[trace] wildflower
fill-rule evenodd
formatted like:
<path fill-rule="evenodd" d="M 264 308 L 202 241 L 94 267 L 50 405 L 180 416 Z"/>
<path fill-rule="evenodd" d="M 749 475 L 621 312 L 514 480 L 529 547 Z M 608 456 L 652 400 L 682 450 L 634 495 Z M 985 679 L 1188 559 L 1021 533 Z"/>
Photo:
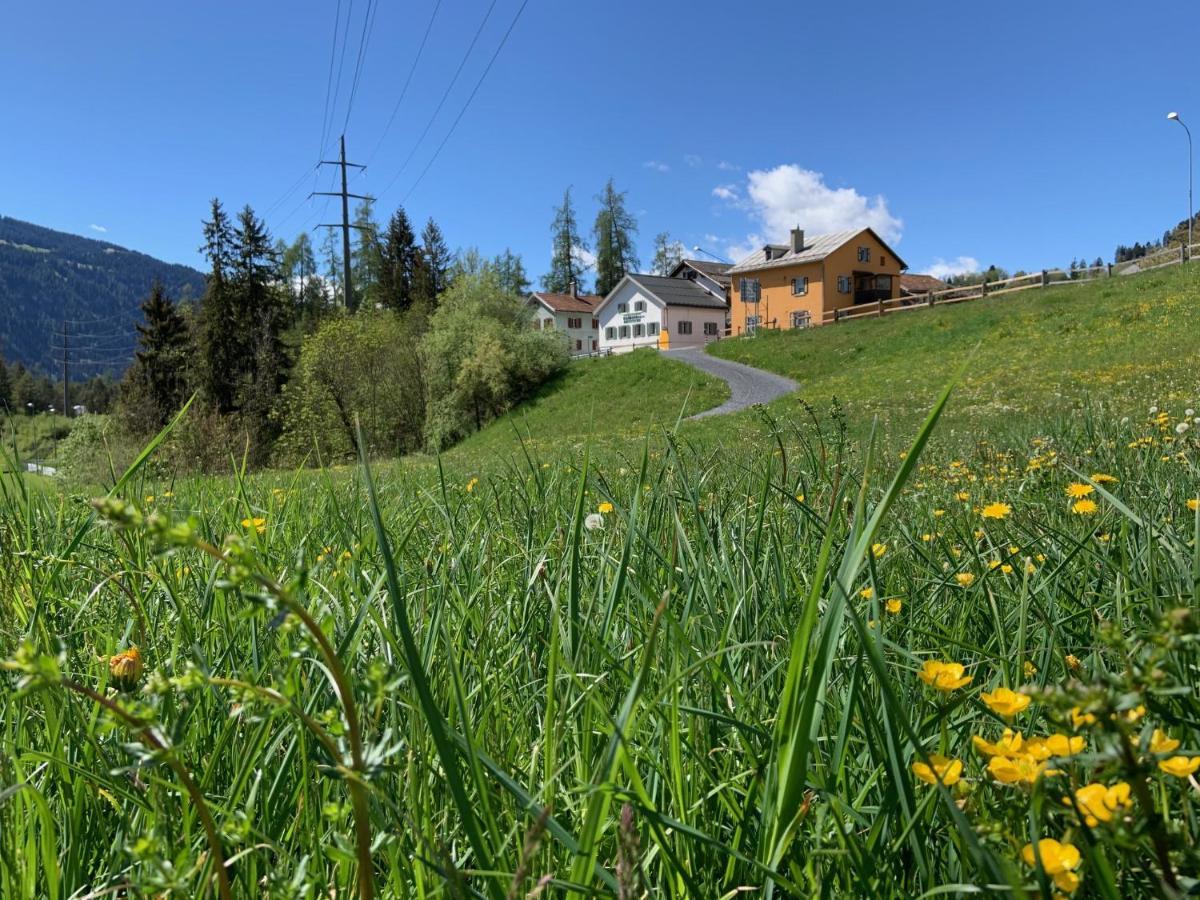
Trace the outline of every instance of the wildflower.
<path fill-rule="evenodd" d="M 975 579 L 975 574 L 968 572 L 963 572 L 955 574 L 955 580 L 960 587 L 970 587 L 973 583 Z"/>
<path fill-rule="evenodd" d="M 1080 707 L 1073 707 L 1070 712 L 1070 718 L 1073 727 L 1077 729 L 1095 724 L 1096 718 L 1094 714 L 1081 712 Z"/>
<path fill-rule="evenodd" d="M 1012 509 L 1009 504 L 1001 502 L 994 502 L 989 504 L 982 509 L 981 513 L 984 518 L 1000 519 L 1004 519 L 1010 514 Z"/>
<path fill-rule="evenodd" d="M 928 543 L 932 541 L 932 534 L 928 533 L 922 533 L 921 538 L 922 542 Z"/>
<path fill-rule="evenodd" d="M 1145 715 L 1146 709 L 1144 705 L 1138 705 L 1138 706 L 1127 710 L 1120 714 L 1124 721 L 1130 724 L 1135 724 Z"/>
<path fill-rule="evenodd" d="M 921 780 L 929 784 L 935 784 L 940 782 L 946 786 L 952 786 L 960 780 L 963 767 L 961 760 L 952 759 L 936 754 L 930 754 L 929 759 L 932 766 L 923 762 L 914 762 L 911 767 L 914 774 Z"/>
<path fill-rule="evenodd" d="M 1067 893 L 1075 892 L 1080 883 L 1080 877 L 1075 871 L 1081 863 L 1081 856 L 1077 848 L 1068 843 L 1061 843 L 1055 839 L 1046 838 L 1038 841 L 1036 852 L 1032 844 L 1026 844 L 1021 852 L 1022 859 L 1026 865 L 1032 868 L 1040 862 L 1042 868 L 1053 880 L 1058 889 Z"/>
<path fill-rule="evenodd" d="M 1074 654 L 1067 654 L 1064 659 L 1065 662 L 1068 668 L 1073 671 L 1079 671 L 1082 666 L 1081 662 Z"/>
<path fill-rule="evenodd" d="M 1014 732 L 1011 728 L 1006 728 L 1001 737 L 996 743 L 990 743 L 978 735 L 972 735 L 972 741 L 977 751 L 983 755 L 989 757 L 1014 755 L 1022 751 L 1023 737 L 1019 732 Z"/>
<path fill-rule="evenodd" d="M 1094 492 L 1093 486 L 1088 484 L 1077 482 L 1072 482 L 1066 489 L 1067 496 L 1074 499 L 1080 499 L 1086 497 Z"/>
<path fill-rule="evenodd" d="M 892 598 L 886 601 L 886 611 L 891 614 L 897 614 L 901 612 L 903 604 L 901 600 L 897 598 Z"/>
<path fill-rule="evenodd" d="M 1152 735 L 1149 747 L 1151 753 L 1160 754 L 1171 753 L 1179 747 L 1180 743 L 1179 739 L 1173 739 L 1160 729 L 1156 728 Z"/>
<path fill-rule="evenodd" d="M 1033 784 L 1044 774 L 1056 774 L 1055 770 L 1048 770 L 1046 762 L 1038 759 L 1031 754 L 1022 752 L 1006 756 L 996 755 L 989 760 L 988 771 L 998 781 L 1005 784 L 1015 784 L 1020 783 Z"/>
<path fill-rule="evenodd" d="M 1006 687 L 1000 687 L 990 693 L 984 692 L 979 696 L 991 711 L 1007 719 L 1011 719 L 1028 707 L 1032 699 L 1027 695 L 1015 692 Z"/>
<path fill-rule="evenodd" d="M 798 503 L 805 503 L 805 495 L 801 493 L 802 494 L 795 494 L 795 498 Z"/>
<path fill-rule="evenodd" d="M 1175 431 L 1177 435 L 1182 435 L 1186 433 L 1189 429 L 1189 423 L 1180 421 L 1175 427 Z"/>
<path fill-rule="evenodd" d="M 138 648 L 135 646 L 112 656 L 109 660 L 109 666 L 112 683 L 119 691 L 130 691 L 134 689 L 141 678 L 143 671 L 143 662 Z"/>
<path fill-rule="evenodd" d="M 598 507 L 598 512 L 602 514 L 607 514 L 612 513 L 614 508 L 612 503 L 607 501 L 599 503 Z"/>
<path fill-rule="evenodd" d="M 933 509 L 933 514 L 935 518 L 939 518 L 945 516 L 945 509 Z"/>
<path fill-rule="evenodd" d="M 1043 760 L 1053 757 L 1069 757 L 1075 755 L 1083 750 L 1085 745 L 1085 738 L 1081 736 L 1071 736 L 1058 733 L 1044 737 L 1037 737 L 1026 741 L 1025 750 L 1036 759 Z"/>
<path fill-rule="evenodd" d="M 1115 483 L 1119 480 L 1111 475 L 1103 473 L 1094 473 L 1090 475 L 1090 480 L 1098 484 L 1110 484 Z"/>
<path fill-rule="evenodd" d="M 1072 504 L 1071 509 L 1075 514 L 1084 515 L 1091 515 L 1096 513 L 1099 509 L 1098 505 L 1095 501 L 1088 499 L 1079 499 Z"/>
<path fill-rule="evenodd" d="M 473 476 L 466 485 L 466 491 L 470 494 L 478 484 L 478 478 Z"/>
<path fill-rule="evenodd" d="M 1176 777 L 1183 778 L 1189 777 L 1200 768 L 1200 756 L 1188 758 L 1182 755 L 1178 755 L 1158 762 L 1159 769 L 1165 773 Z"/>
<path fill-rule="evenodd" d="M 1026 678 L 1031 678 L 1037 673 L 1038 669 L 1030 660 L 1026 660 L 1023 664 L 1023 673 Z"/>
<path fill-rule="evenodd" d="M 147 495 L 145 498 L 145 503 L 152 504 L 155 500 L 155 495 Z"/>
<path fill-rule="evenodd" d="M 878 559 L 883 557 L 888 550 L 888 545 L 885 543 L 874 543 L 872 546 L 871 551 L 874 558 Z"/>
<path fill-rule="evenodd" d="M 1195 512 L 1200 506 L 1200 499 L 1194 498 L 1186 500 L 1186 504 L 1189 511 Z"/>
<path fill-rule="evenodd" d="M 254 530 L 257 534 L 261 534 L 265 533 L 266 527 L 266 520 L 261 517 L 256 517 L 252 518 L 244 518 L 240 523 L 243 528 L 247 530 Z"/>
<path fill-rule="evenodd" d="M 965 686 L 973 680 L 973 676 L 964 675 L 964 667 L 961 663 L 926 660 L 918 676 L 925 684 L 943 692 L 949 692 Z"/>
<path fill-rule="evenodd" d="M 597 513 L 591 513 L 585 518 L 584 525 L 586 529 L 590 531 L 592 530 L 603 529 L 604 525 L 603 515 Z"/>
<path fill-rule="evenodd" d="M 1108 823 L 1122 807 L 1130 805 L 1130 786 L 1124 782 L 1119 782 L 1110 788 L 1100 783 L 1092 783 L 1080 788 L 1074 792 L 1074 802 L 1089 827 L 1094 827 L 1101 822 Z M 1063 797 L 1063 804 L 1068 807 L 1072 806 L 1071 798 Z"/>
<path fill-rule="evenodd" d="M 874 594 L 874 590 L 870 585 L 861 589 L 859 593 L 861 598 L 868 600 L 872 598 Z"/>
<path fill-rule="evenodd" d="M 962 502 L 969 502 L 970 498 L 969 492 L 964 491 L 960 491 L 955 494 L 955 500 Z"/>
<path fill-rule="evenodd" d="M 1005 563 L 1000 566 L 1000 570 L 1002 574 L 1009 575 L 1013 573 L 1014 569 L 1012 565 Z"/>

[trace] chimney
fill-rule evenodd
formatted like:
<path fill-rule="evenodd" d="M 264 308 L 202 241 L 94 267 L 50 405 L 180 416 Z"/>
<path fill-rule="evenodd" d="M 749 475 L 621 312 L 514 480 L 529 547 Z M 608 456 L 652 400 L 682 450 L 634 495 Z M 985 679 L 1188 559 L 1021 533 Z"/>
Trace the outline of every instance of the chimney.
<path fill-rule="evenodd" d="M 578 298 L 578 284 L 576 280 L 572 279 L 570 283 L 569 291 L 572 297 Z"/>
<path fill-rule="evenodd" d="M 802 252 L 804 248 L 804 231 L 798 227 L 791 229 L 791 249 L 794 254 Z"/>

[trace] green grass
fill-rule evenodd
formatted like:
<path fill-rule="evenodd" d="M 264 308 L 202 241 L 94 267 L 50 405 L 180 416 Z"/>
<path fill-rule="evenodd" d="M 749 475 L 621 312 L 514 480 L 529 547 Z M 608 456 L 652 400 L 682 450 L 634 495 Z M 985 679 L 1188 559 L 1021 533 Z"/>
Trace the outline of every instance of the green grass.
<path fill-rule="evenodd" d="M 3 443 L 7 455 L 11 455 L 15 449 L 18 458 L 21 462 L 38 461 L 52 465 L 56 456 L 57 444 L 70 432 L 71 420 L 65 416 L 41 413 L 34 416 L 21 415 L 9 417 L 3 420 Z"/>
<path fill-rule="evenodd" d="M 1038 381 L 1021 412 L 992 411 L 973 382 L 951 395 L 942 420 L 917 422 L 919 401 L 897 388 L 887 433 L 863 441 L 887 383 L 844 392 L 837 366 L 795 352 L 789 373 L 844 396 L 847 415 L 791 415 L 796 400 L 778 401 L 772 425 L 756 413 L 670 428 L 694 376 L 649 353 L 582 365 L 523 414 L 527 454 L 504 422 L 442 459 L 359 467 L 158 481 L 139 468 L 95 508 L 69 493 L 29 489 L 21 476 L 0 477 L 0 897 L 225 896 L 548 897 L 821 897 L 1052 896 L 1053 877 L 1080 897 L 1167 897 L 1200 872 L 1200 823 L 1194 785 L 1158 765 L 1170 757 L 1200 758 L 1200 514 L 1187 506 L 1200 492 L 1195 388 L 1118 367 L 1109 383 L 1081 375 L 1132 341 L 1168 360 L 1187 337 L 1106 332 L 1108 349 L 1026 336 L 1044 362 L 1079 360 L 1059 397 Z M 721 346 L 721 351 L 801 348 L 913 325 L 925 312 L 910 318 Z M 973 739 L 995 743 L 1009 726 L 1028 738 L 1062 735 L 1058 757 L 989 762 Z M 1044 837 L 1078 848 L 1079 865 L 1056 873 L 1023 862 L 1022 848 Z M 972 681 L 943 693 L 917 675 L 935 661 L 961 662 Z M 145 670 L 119 691 L 107 660 L 136 644 Z M 1019 688 L 1031 701 L 1010 723 L 986 703 L 985 692 Z M 1088 784 L 1116 790 L 1093 824 L 1072 799 Z M 975 373 L 996 371 L 995 395 L 1018 397 L 985 340 Z M 943 787 L 924 778 L 937 755 L 962 765 Z M 642 398 L 587 390 L 624 388 L 634 372 Z M 662 403 L 633 426 L 627 410 Z M 1054 303 L 1080 303 L 1065 291 L 1040 295 Z M 1174 273 L 1150 297 L 1174 296 Z M 1012 767 L 1031 773 L 1028 782 L 1006 782 Z M 992 316 L 985 303 L 955 316 Z M 1075 508 L 1070 486 L 1096 505 Z M 942 409 L 935 390 L 920 414 Z M 673 399 L 651 396 L 667 378 Z M 1164 752 L 1156 728 L 1180 745 Z"/>

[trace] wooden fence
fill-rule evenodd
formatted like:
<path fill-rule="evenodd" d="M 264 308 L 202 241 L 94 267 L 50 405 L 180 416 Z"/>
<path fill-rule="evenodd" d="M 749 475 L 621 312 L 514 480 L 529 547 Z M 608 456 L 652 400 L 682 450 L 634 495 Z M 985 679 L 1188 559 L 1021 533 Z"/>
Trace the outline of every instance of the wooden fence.
<path fill-rule="evenodd" d="M 847 308 L 828 311 L 823 315 L 822 324 L 832 324 L 863 318 L 880 317 L 887 314 L 1003 295 L 1027 290 L 1067 284 L 1081 284 L 1122 275 L 1128 275 L 1183 263 L 1196 258 L 1200 250 L 1200 243 L 1186 247 L 1167 248 L 1134 260 L 1102 266 L 1076 269 L 1071 272 L 1057 269 L 1037 272 L 992 282 L 953 287 L 920 295 L 909 295 Z"/>

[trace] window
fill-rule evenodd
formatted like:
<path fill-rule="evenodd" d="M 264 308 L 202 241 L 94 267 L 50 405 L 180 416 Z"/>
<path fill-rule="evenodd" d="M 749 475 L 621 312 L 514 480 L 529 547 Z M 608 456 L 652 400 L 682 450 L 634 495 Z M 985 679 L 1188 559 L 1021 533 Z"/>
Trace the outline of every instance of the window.
<path fill-rule="evenodd" d="M 716 336 L 718 333 L 718 323 L 714 322 L 704 322 L 704 334 L 707 336 Z"/>
<path fill-rule="evenodd" d="M 686 320 L 682 320 L 677 323 L 677 333 L 681 335 L 690 335 L 692 332 L 692 322 Z"/>
<path fill-rule="evenodd" d="M 746 278 L 742 278 L 739 282 L 739 292 L 742 302 L 747 303 L 757 303 L 760 299 L 760 283 L 758 279 Z"/>
<path fill-rule="evenodd" d="M 810 326 L 811 322 L 811 316 L 809 311 L 802 310 L 800 311 L 793 311 L 790 316 L 791 324 L 791 328 L 806 328 Z"/>
<path fill-rule="evenodd" d="M 649 336 L 657 335 L 659 331 L 659 322 L 648 322 L 646 325 L 646 334 Z"/>
<path fill-rule="evenodd" d="M 761 316 L 747 316 L 745 322 L 745 330 L 747 334 L 755 334 L 761 323 Z"/>
<path fill-rule="evenodd" d="M 848 294 L 851 292 L 851 280 L 849 276 L 843 275 L 839 275 L 837 279 L 837 290 L 839 293 Z"/>
<path fill-rule="evenodd" d="M 630 336 L 630 327 L 627 325 L 621 325 L 619 328 L 619 335 L 621 339 L 628 339 Z"/>
<path fill-rule="evenodd" d="M 554 327 L 554 318 L 545 318 L 543 324 L 544 329 L 548 330 L 552 330 Z"/>
<path fill-rule="evenodd" d="M 591 330 L 599 330 L 599 319 L 595 318 L 592 318 L 591 323 Z"/>
<path fill-rule="evenodd" d="M 644 336 L 644 327 L 643 323 L 636 323 L 633 327 L 633 337 L 639 338 Z"/>
<path fill-rule="evenodd" d="M 628 305 L 625 303 L 619 303 L 617 310 L 619 314 L 623 314 L 628 312 Z"/>
<path fill-rule="evenodd" d="M 808 277 L 803 277 L 793 278 L 791 281 L 793 295 L 803 295 L 808 293 L 809 281 Z"/>
<path fill-rule="evenodd" d="M 886 266 L 886 256 L 885 256 L 881 254 L 880 258 L 880 262 L 879 265 L 882 266 Z"/>
<path fill-rule="evenodd" d="M 615 340 L 617 336 L 617 331 L 616 327 L 610 326 L 605 328 L 605 336 L 607 340 Z"/>
<path fill-rule="evenodd" d="M 582 328 L 582 318 L 568 318 L 568 329 L 577 329 Z"/>
<path fill-rule="evenodd" d="M 597 347 L 597 340 L 593 339 L 591 341 L 591 349 L 594 353 L 598 348 Z"/>
<path fill-rule="evenodd" d="M 859 262 L 863 262 L 865 263 L 870 262 L 870 247 L 860 246 L 857 250 L 857 258 Z"/>
<path fill-rule="evenodd" d="M 575 342 L 575 347 L 576 351 L 582 351 L 582 341 L 578 339 Z"/>
<path fill-rule="evenodd" d="M 634 312 L 644 312 L 646 309 L 646 304 L 644 300 L 639 300 L 634 302 Z"/>

